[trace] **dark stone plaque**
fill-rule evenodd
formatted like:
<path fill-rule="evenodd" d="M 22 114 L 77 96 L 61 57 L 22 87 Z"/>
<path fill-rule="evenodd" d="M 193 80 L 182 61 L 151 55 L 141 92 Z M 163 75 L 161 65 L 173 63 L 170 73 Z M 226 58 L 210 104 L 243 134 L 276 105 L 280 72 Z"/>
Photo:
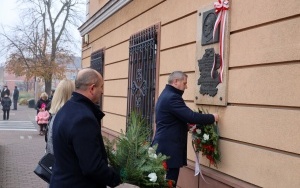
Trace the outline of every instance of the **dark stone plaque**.
<path fill-rule="evenodd" d="M 219 42 L 219 29 L 220 31 L 219 27 L 218 27 L 213 40 L 213 31 L 215 22 L 217 18 L 217 16 L 214 9 L 207 11 L 203 13 L 202 30 L 202 37 L 201 44 L 202 46 Z"/>
<path fill-rule="evenodd" d="M 202 58 L 198 60 L 198 65 L 200 73 L 200 77 L 198 80 L 198 85 L 200 85 L 200 94 L 204 95 L 208 94 L 209 96 L 213 97 L 217 94 L 218 90 L 216 87 L 217 87 L 220 82 L 220 76 L 217 70 L 220 68 L 220 55 L 214 53 L 214 48 L 208 48 L 210 49 L 205 49 L 205 53 Z M 215 58 L 215 65 L 213 70 L 212 71 L 214 60 Z M 212 72 L 213 78 L 211 75 L 211 70 L 213 73 Z"/>

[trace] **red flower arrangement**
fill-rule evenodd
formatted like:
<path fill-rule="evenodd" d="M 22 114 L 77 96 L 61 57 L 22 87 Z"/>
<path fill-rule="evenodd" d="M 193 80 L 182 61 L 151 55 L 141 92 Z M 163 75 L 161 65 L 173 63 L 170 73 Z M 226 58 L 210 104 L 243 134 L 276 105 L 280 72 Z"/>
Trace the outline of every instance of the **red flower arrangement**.
<path fill-rule="evenodd" d="M 192 135 L 192 145 L 196 153 L 202 152 L 202 155 L 206 157 L 209 161 L 209 166 L 214 165 L 217 169 L 217 163 L 221 161 L 221 157 L 220 155 L 218 142 L 219 138 L 218 128 L 216 123 L 212 124 L 206 125 L 198 125 L 200 124 L 193 125 L 189 125 L 193 127 L 189 130 Z M 203 113 L 202 112 L 198 108 L 199 113 Z M 204 112 L 207 113 L 209 112 Z"/>

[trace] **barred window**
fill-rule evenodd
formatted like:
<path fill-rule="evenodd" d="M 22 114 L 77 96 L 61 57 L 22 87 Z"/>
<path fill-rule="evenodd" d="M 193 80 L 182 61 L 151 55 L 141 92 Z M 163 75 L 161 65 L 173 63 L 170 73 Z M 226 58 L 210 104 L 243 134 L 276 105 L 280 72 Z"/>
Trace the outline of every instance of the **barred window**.
<path fill-rule="evenodd" d="M 128 84 L 127 117 L 129 116 L 132 111 L 134 111 L 142 115 L 142 116 L 146 121 L 149 129 L 152 130 L 152 126 L 154 117 L 155 93 L 156 93 L 157 57 L 158 36 L 159 26 L 155 25 L 135 34 L 130 37 L 129 45 L 129 73 Z"/>

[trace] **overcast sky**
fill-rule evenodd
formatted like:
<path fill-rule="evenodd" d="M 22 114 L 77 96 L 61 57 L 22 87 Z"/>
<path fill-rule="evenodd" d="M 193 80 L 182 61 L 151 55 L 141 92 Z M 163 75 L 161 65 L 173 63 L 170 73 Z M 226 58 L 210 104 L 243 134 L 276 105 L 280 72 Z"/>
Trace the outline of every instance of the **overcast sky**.
<path fill-rule="evenodd" d="M 12 26 L 18 23 L 19 17 L 19 11 L 17 5 L 17 0 L 0 0 L 0 26 L 4 26 L 5 29 L 5 26 Z M 81 38 L 78 30 L 76 28 L 73 35 L 77 40 L 78 38 L 79 45 L 81 42 Z M 3 64 L 6 58 L 2 56 L 0 56 L 0 65 Z M 80 49 L 74 49 L 75 53 L 79 56 L 80 56 Z M 85 6 L 84 7 L 85 9 Z"/>
<path fill-rule="evenodd" d="M 0 0 L 0 26 L 5 28 L 5 26 L 11 26 L 17 23 L 18 21 L 18 12 L 15 0 Z M 0 65 L 3 65 L 6 59 L 6 54 L 1 53 L 0 60 Z"/>
<path fill-rule="evenodd" d="M 16 2 L 15 0 L 0 0 L 0 24 L 3 25 L 12 25 L 17 22 L 18 18 L 18 12 Z"/>

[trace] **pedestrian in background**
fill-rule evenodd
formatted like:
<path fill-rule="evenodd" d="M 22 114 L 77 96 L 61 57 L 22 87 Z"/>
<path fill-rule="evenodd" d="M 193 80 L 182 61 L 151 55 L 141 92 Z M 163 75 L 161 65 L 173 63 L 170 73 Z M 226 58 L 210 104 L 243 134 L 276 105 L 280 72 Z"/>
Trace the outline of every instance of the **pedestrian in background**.
<path fill-rule="evenodd" d="M 46 109 L 46 105 L 43 103 L 41 106 L 39 113 L 37 115 L 37 124 L 38 124 L 40 128 L 40 133 L 38 134 L 42 136 L 43 135 L 44 135 L 46 129 L 46 125 L 47 126 L 50 115 L 48 111 Z"/>
<path fill-rule="evenodd" d="M 101 133 L 101 120 L 105 114 L 95 105 L 98 103 L 103 92 L 103 79 L 101 75 L 93 69 L 87 68 L 79 71 L 75 82 L 75 93 L 74 91 L 71 98 L 57 113 L 53 125 L 53 146 L 55 159 L 55 163 L 50 183 L 50 188 L 63 188 L 67 187 L 78 188 L 106 188 L 107 186 L 114 187 L 121 183 L 120 175 L 112 168 L 108 166 L 108 161 Z"/>
<path fill-rule="evenodd" d="M 218 114 L 201 114 L 194 111 L 187 107 L 182 97 L 185 89 L 187 89 L 187 75 L 181 71 L 175 71 L 169 75 L 168 82 L 165 88 L 160 95 L 157 101 L 155 110 L 156 124 L 156 131 L 152 145 L 158 144 L 157 153 L 161 153 L 171 158 L 166 161 L 168 168 L 166 179 L 174 180 L 175 184 L 174 187 L 176 187 L 177 182 L 180 168 L 187 165 L 187 135 L 189 128 L 187 124 L 199 124 L 204 125 L 211 124 L 218 120 Z"/>
<path fill-rule="evenodd" d="M 53 88 L 51 91 L 51 93 L 48 99 L 50 100 L 48 101 L 52 101 L 55 91 Z"/>
<path fill-rule="evenodd" d="M 52 132 L 53 122 L 55 118 L 56 114 L 61 108 L 71 97 L 73 90 L 74 92 L 75 87 L 74 82 L 70 80 L 65 79 L 61 81 L 60 81 L 58 85 L 57 84 L 56 92 L 55 92 L 51 102 L 51 107 L 49 111 L 49 112 L 51 115 L 51 119 L 49 123 L 47 129 L 46 142 L 46 152 L 49 153 L 54 154 L 53 149 Z"/>
<path fill-rule="evenodd" d="M 3 90 L 1 92 L 1 97 L 2 99 L 5 95 L 5 94 L 9 96 L 10 96 L 10 91 L 7 86 L 8 85 L 4 85 Z"/>
<path fill-rule="evenodd" d="M 7 94 L 5 94 L 2 99 L 1 102 L 3 113 L 3 120 L 9 120 L 9 115 L 10 109 L 12 102 L 10 98 Z"/>
<path fill-rule="evenodd" d="M 45 104 L 46 108 L 47 106 L 50 101 L 48 100 L 48 96 L 46 92 L 44 92 L 40 95 L 40 99 L 37 101 L 36 106 L 37 114 L 41 109 L 42 104 Z M 49 110 L 47 107 L 46 110 Z"/>
<path fill-rule="evenodd" d="M 13 93 L 13 102 L 14 106 L 13 110 L 17 110 L 17 107 L 19 95 L 19 91 L 16 85 Z"/>

